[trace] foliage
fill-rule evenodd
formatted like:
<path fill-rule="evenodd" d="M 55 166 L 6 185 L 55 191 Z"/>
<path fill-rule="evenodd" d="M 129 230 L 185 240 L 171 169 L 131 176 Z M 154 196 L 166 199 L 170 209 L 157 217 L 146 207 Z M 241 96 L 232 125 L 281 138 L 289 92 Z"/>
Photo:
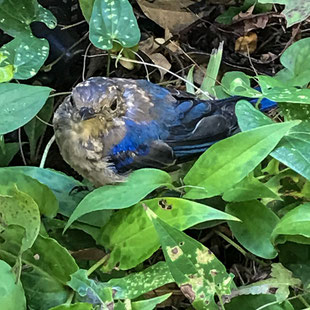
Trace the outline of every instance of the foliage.
<path fill-rule="evenodd" d="M 175 288 L 170 289 L 168 284 L 175 284 L 195 309 L 293 309 L 293 303 L 297 298 L 305 306 L 309 304 L 310 259 L 310 88 L 310 38 L 301 39 L 286 49 L 279 59 L 283 67 L 274 77 L 263 75 L 249 76 L 243 72 L 235 71 L 225 73 L 220 85 L 216 85 L 224 45 L 213 51 L 200 90 L 194 91 L 194 67 L 189 70 L 187 90 L 205 99 L 207 93 L 222 98 L 235 95 L 246 97 L 237 103 L 235 110 L 241 132 L 214 144 L 193 163 L 174 174 L 155 169 L 142 169 L 132 172 L 125 183 L 114 185 L 108 185 L 89 191 L 83 183 L 61 171 L 28 165 L 22 166 L 9 166 L 22 144 L 6 139 L 17 130 L 23 130 L 29 142 L 29 160 L 34 166 L 40 156 L 40 144 L 49 133 L 46 124 L 52 116 L 54 103 L 51 97 L 52 88 L 32 84 L 32 78 L 38 73 L 49 55 L 48 41 L 33 36 L 30 24 L 38 20 L 51 29 L 57 25 L 55 17 L 35 0 L 2 0 L 0 6 L 0 28 L 13 39 L 0 48 L 0 106 L 2 113 L 0 123 L 0 309 L 60 310 L 123 309 L 153 309 L 168 299 Z M 120 57 L 136 49 L 140 39 L 138 23 L 128 0 L 78 0 L 84 16 L 89 25 L 89 40 L 98 48 Z M 205 244 L 204 235 L 207 229 L 217 234 L 259 268 L 267 268 L 265 279 L 255 279 L 250 283 L 239 284 L 231 273 L 220 251 L 213 253 Z M 229 24 L 234 16 L 254 5 L 257 14 L 271 9 L 270 3 L 284 4 L 288 27 L 309 16 L 309 4 L 304 1 L 249 1 L 238 7 L 232 7 L 217 19 Z M 282 122 L 277 122 L 256 109 L 266 98 L 277 102 Z M 167 288 L 159 297 L 149 293 L 162 287 Z M 259 88 L 252 87 L 255 82 Z"/>

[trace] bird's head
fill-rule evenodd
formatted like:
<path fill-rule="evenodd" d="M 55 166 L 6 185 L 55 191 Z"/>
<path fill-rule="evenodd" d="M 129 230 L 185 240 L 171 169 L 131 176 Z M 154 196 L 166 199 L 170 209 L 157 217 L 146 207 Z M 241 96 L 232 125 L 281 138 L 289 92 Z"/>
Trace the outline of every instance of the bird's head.
<path fill-rule="evenodd" d="M 101 77 L 94 77 L 80 83 L 73 89 L 71 94 L 65 98 L 64 102 L 59 107 L 56 111 L 54 117 L 54 121 L 55 131 L 63 129 L 68 129 L 77 131 L 83 135 L 95 137 L 108 131 L 111 127 L 121 125 L 121 117 L 125 115 L 126 109 L 125 101 L 122 95 L 123 93 L 121 89 L 115 80 Z"/>

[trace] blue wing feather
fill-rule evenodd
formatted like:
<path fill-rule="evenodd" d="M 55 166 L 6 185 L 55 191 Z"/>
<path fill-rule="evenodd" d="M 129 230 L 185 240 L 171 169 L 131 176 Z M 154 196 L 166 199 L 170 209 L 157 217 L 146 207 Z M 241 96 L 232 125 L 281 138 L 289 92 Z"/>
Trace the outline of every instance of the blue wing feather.
<path fill-rule="evenodd" d="M 190 156 L 204 152 L 209 147 L 216 142 L 233 134 L 239 130 L 235 113 L 235 104 L 242 97 L 233 97 L 221 100 L 205 101 L 199 99 L 188 93 L 167 89 L 144 80 L 133 81 L 138 88 L 145 91 L 147 98 L 134 97 L 139 95 L 134 93 L 135 89 L 125 89 L 123 96 L 125 100 L 133 100 L 134 104 L 129 105 L 125 117 L 126 135 L 119 143 L 112 148 L 110 156 L 116 168 L 120 172 L 147 166 L 159 168 L 167 167 L 175 163 L 175 160 L 181 160 Z M 270 109 L 277 104 L 265 98 L 261 103 L 262 110 Z"/>

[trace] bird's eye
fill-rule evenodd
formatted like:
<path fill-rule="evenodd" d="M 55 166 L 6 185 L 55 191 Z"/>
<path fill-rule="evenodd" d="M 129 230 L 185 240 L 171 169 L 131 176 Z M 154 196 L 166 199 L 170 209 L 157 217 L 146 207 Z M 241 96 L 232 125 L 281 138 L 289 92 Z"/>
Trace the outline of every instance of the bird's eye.
<path fill-rule="evenodd" d="M 118 104 L 116 97 L 114 100 L 113 98 L 112 104 L 111 102 L 110 108 L 113 112 L 114 111 L 117 109 L 117 102 Z"/>

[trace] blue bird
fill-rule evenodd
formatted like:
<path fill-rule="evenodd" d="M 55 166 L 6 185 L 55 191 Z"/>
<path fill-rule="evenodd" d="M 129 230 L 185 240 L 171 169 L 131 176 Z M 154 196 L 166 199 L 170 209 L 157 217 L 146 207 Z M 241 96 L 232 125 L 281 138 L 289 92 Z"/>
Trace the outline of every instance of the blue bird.
<path fill-rule="evenodd" d="M 77 85 L 55 112 L 53 121 L 56 140 L 64 160 L 76 170 L 79 174 L 88 179 L 96 186 L 124 181 L 129 172 L 134 169 L 149 167 L 164 169 L 186 160 L 205 151 L 209 147 L 216 142 L 234 134 L 239 130 L 235 113 L 235 104 L 242 97 L 233 97 L 221 100 L 202 100 L 188 93 L 159 86 L 145 80 L 138 80 L 98 77 L 93 77 Z M 267 100 L 261 108 L 270 108 L 276 105 Z"/>

